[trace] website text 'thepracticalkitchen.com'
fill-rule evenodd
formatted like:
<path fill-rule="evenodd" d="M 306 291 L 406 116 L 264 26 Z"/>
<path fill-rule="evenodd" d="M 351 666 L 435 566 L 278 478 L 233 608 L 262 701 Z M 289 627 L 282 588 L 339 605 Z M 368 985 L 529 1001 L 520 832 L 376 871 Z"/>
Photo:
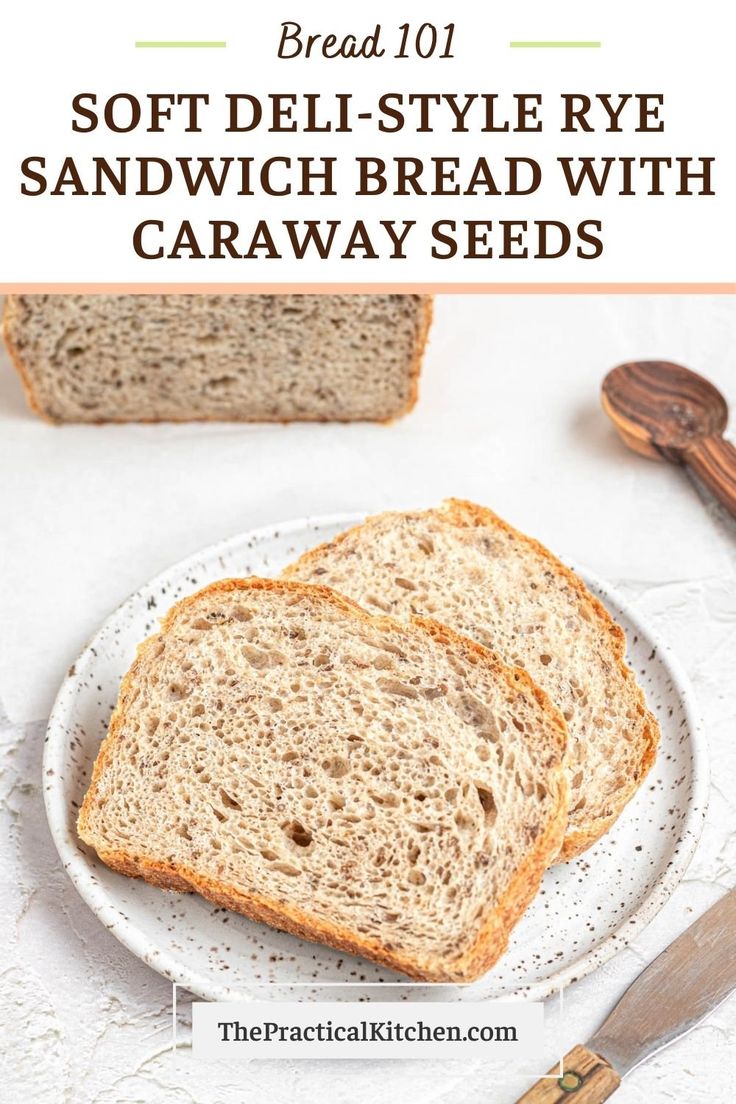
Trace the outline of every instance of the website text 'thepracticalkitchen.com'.
<path fill-rule="evenodd" d="M 297 1058 L 420 1059 L 486 1057 L 534 1060 L 543 1048 L 543 1005 L 529 1001 L 467 1001 L 434 993 L 426 1000 L 413 992 L 397 999 L 316 999 L 313 993 L 308 1000 L 276 999 L 241 1002 L 193 1002 L 192 1007 L 192 1050 L 195 1058 L 234 1060 Z"/>
<path fill-rule="evenodd" d="M 519 1037 L 514 1025 L 471 1024 L 467 1028 L 456 1025 L 430 1024 L 418 1018 L 414 1023 L 405 1023 L 393 1020 L 363 1020 L 356 1024 L 336 1023 L 328 1019 L 323 1022 L 299 1025 L 266 1021 L 261 1023 L 245 1024 L 235 1020 L 217 1022 L 221 1042 L 262 1043 L 309 1043 L 313 1042 L 328 1043 L 416 1043 L 517 1042 Z"/>

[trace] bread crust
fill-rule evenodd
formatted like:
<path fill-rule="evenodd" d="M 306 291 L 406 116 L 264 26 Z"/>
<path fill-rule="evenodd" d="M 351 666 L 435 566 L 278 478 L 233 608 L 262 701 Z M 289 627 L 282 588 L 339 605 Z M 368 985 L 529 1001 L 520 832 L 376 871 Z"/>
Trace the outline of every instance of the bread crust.
<path fill-rule="evenodd" d="M 163 419 L 153 418 L 106 418 L 74 423 L 55 417 L 43 407 L 31 380 L 21 352 L 14 343 L 12 335 L 15 324 L 19 321 L 23 302 L 27 296 L 10 294 L 6 297 L 2 321 L 2 334 L 10 359 L 20 378 L 27 404 L 31 410 L 49 424 L 57 426 L 67 424 L 105 425 L 110 424 L 184 424 L 192 422 L 227 422 L 245 424 L 278 424 L 285 425 L 300 422 L 323 424 L 328 423 L 346 424 L 356 421 L 373 421 L 377 424 L 390 425 L 411 412 L 418 401 L 421 370 L 434 312 L 433 295 L 416 294 L 419 308 L 413 358 L 409 368 L 409 391 L 407 400 L 403 407 L 385 418 L 379 419 L 328 418 L 315 415 L 307 415 L 289 419 L 273 417 L 245 418 L 218 418 L 212 415 Z"/>
<path fill-rule="evenodd" d="M 22 357 L 12 339 L 12 327 L 20 315 L 22 296 L 10 294 L 6 296 L 3 313 L 2 326 L 3 337 L 11 363 L 18 373 L 24 393 L 28 407 L 46 422 L 53 425 L 58 424 L 41 406 L 38 401 Z"/>
<path fill-rule="evenodd" d="M 349 599 L 324 586 L 277 579 L 254 578 L 219 580 L 177 603 L 162 620 L 160 632 L 140 644 L 133 665 L 123 679 L 107 736 L 100 746 L 89 787 L 79 812 L 77 828 L 80 838 L 95 849 L 101 860 L 115 871 L 133 877 L 139 877 L 156 886 L 181 892 L 194 891 L 214 903 L 308 940 L 322 943 L 366 958 L 419 980 L 468 983 L 486 972 L 506 949 L 512 928 L 534 896 L 547 866 L 559 848 L 567 821 L 569 794 L 563 763 L 567 732 L 563 717 L 543 692 L 522 669 L 505 666 L 494 653 L 443 625 L 426 618 L 414 618 L 409 631 L 421 631 L 444 644 L 451 644 L 487 664 L 517 689 L 522 684 L 549 714 L 551 735 L 558 752 L 558 762 L 549 774 L 554 800 L 553 812 L 470 948 L 459 958 L 448 962 L 437 959 L 418 961 L 341 927 L 326 922 L 288 904 L 255 894 L 248 894 L 222 882 L 183 867 L 101 846 L 88 822 L 100 782 L 113 753 L 125 720 L 127 703 L 135 687 L 137 673 L 161 635 L 165 635 L 180 614 L 205 594 L 214 595 L 241 590 L 260 590 L 297 593 L 325 601 L 361 621 L 401 635 L 407 628 L 387 616 L 374 616 Z"/>
<path fill-rule="evenodd" d="M 613 658 L 630 690 L 638 712 L 644 719 L 644 732 L 640 750 L 638 778 L 633 778 L 619 790 L 615 810 L 610 816 L 593 819 L 582 829 L 568 828 L 556 862 L 570 861 L 592 846 L 613 824 L 636 792 L 654 762 L 659 741 L 659 724 L 647 707 L 644 695 L 625 659 L 626 638 L 622 629 L 612 618 L 603 604 L 588 589 L 580 578 L 538 541 L 517 530 L 490 509 L 462 499 L 448 498 L 436 509 L 423 512 L 429 514 L 441 514 L 459 528 L 493 527 L 511 535 L 549 563 L 557 574 L 562 576 L 589 610 L 609 639 Z M 300 568 L 319 560 L 324 549 L 340 545 L 361 528 L 362 522 L 302 555 L 297 561 L 284 570 L 283 577 L 287 579 Z M 366 520 L 379 520 L 391 514 L 382 514 Z"/>
<path fill-rule="evenodd" d="M 384 423 L 389 424 L 412 411 L 419 397 L 419 383 L 424 355 L 434 314 L 434 297 L 430 295 L 419 295 L 419 301 L 421 310 L 417 333 L 414 360 L 410 370 L 410 392 L 405 408 Z"/>

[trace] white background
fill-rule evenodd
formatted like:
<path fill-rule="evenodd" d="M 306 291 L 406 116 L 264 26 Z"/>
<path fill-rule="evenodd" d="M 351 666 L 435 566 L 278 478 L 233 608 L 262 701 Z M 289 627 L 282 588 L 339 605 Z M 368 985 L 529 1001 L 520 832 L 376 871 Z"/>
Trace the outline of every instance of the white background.
<path fill-rule="evenodd" d="M 216 0 L 129 0 L 119 6 L 84 0 L 60 4 L 51 1 L 10 4 L 4 14 L 2 170 L 0 176 L 0 282 L 147 282 L 434 281 L 511 282 L 524 281 L 736 281 L 733 244 L 736 239 L 736 162 L 731 109 L 735 92 L 730 5 L 723 0 L 600 3 L 534 0 L 512 4 L 427 0 L 397 6 L 384 0 L 362 8 L 333 2 L 245 4 Z M 188 198 L 181 188 L 161 198 L 20 196 L 20 162 L 27 156 L 46 156 L 51 167 L 73 154 L 85 165 L 92 156 L 340 156 L 348 184 L 352 156 L 458 156 L 471 163 L 482 154 L 498 165 L 508 155 L 533 156 L 549 168 L 541 193 L 527 198 L 354 198 L 351 187 L 339 198 Z M 357 108 L 370 109 L 382 91 L 498 92 L 503 106 L 514 91 L 544 94 L 541 135 L 451 135 L 441 123 L 432 135 L 378 135 L 372 127 L 342 135 L 223 135 L 219 106 L 223 92 L 308 92 L 353 92 Z M 284 219 L 364 218 L 373 229 L 381 219 L 415 219 L 409 260 L 281 261 L 255 260 L 141 260 L 130 245 L 133 228 L 146 218 L 163 218 L 169 244 L 182 218 L 190 218 L 203 237 L 209 219 L 231 219 L 250 232 L 261 217 L 276 225 Z M 598 261 L 430 260 L 427 227 L 439 218 L 603 220 L 606 252 Z M 716 197 L 618 197 L 572 199 L 565 194 L 555 157 L 557 155 L 715 156 Z M 454 60 L 380 59 L 276 59 L 280 22 L 297 17 L 307 31 L 367 34 L 381 20 L 387 47 L 395 43 L 394 27 L 403 22 L 456 22 Z M 85 90 L 104 98 L 116 92 L 209 92 L 213 102 L 208 133 L 186 136 L 179 116 L 165 134 L 72 134 L 71 99 Z M 664 92 L 664 134 L 559 135 L 561 92 Z M 226 39 L 225 50 L 135 50 L 136 39 Z M 507 44 L 518 39 L 594 39 L 604 44 L 597 50 L 517 50 Z"/>
<path fill-rule="evenodd" d="M 599 408 L 598 389 L 605 370 L 626 358 L 674 358 L 707 374 L 736 406 L 736 297 L 458 297 L 439 299 L 417 409 L 394 426 L 243 426 L 225 425 L 50 427 L 27 412 L 17 377 L 6 363 L 0 364 L 0 685 L 3 774 L 0 783 L 0 986 L 0 1084 L 8 1100 L 45 1104 L 242 1104 L 266 1099 L 276 1104 L 367 1104 L 386 1092 L 408 1104 L 511 1104 L 525 1084 L 489 1082 L 488 1070 L 474 1063 L 268 1063 L 223 1069 L 193 1062 L 187 1047 L 190 1009 L 183 993 L 178 1067 L 169 1057 L 171 986 L 117 943 L 80 899 L 61 868 L 48 835 L 42 805 L 41 757 L 44 725 L 58 685 L 83 644 L 115 605 L 165 565 L 234 532 L 303 515 L 429 504 L 451 494 L 473 498 L 612 581 L 673 647 L 693 680 L 710 744 L 713 783 L 706 831 L 683 886 L 630 947 L 568 991 L 563 1026 L 553 1000 L 547 1006 L 548 1033 L 539 1069 L 550 1067 L 562 1049 L 590 1037 L 635 974 L 733 882 L 736 865 L 736 743 L 734 739 L 736 638 L 736 525 L 701 496 L 681 471 L 628 453 Z M 617 1096 L 621 1104 L 722 1104 L 735 1098 L 736 1008 L 732 999 L 691 1035 L 630 1075 Z"/>

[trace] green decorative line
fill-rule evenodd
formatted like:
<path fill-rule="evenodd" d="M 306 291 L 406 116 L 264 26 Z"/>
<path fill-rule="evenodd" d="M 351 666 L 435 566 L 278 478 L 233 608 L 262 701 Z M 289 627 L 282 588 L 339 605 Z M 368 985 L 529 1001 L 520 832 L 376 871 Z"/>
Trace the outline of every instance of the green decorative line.
<path fill-rule="evenodd" d="M 603 42 L 594 40 L 588 41 L 525 41 L 511 41 L 509 44 L 511 48 L 600 48 Z"/>
<path fill-rule="evenodd" d="M 135 48 L 225 48 L 227 45 L 226 41 L 158 41 L 140 40 L 135 42 Z"/>

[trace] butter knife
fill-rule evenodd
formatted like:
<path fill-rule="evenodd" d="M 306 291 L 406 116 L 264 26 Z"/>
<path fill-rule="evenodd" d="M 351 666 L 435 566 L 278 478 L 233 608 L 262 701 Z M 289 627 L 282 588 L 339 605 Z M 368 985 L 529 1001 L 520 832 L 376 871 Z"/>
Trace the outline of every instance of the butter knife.
<path fill-rule="evenodd" d="M 601 1027 L 586 1045 L 576 1045 L 550 1073 L 551 1077 L 542 1079 L 519 1099 L 518 1104 L 600 1104 L 613 1094 L 625 1076 L 641 1063 L 688 1032 L 713 1011 L 736 989 L 736 893 L 735 889 L 727 893 L 660 954 L 629 987 Z"/>

